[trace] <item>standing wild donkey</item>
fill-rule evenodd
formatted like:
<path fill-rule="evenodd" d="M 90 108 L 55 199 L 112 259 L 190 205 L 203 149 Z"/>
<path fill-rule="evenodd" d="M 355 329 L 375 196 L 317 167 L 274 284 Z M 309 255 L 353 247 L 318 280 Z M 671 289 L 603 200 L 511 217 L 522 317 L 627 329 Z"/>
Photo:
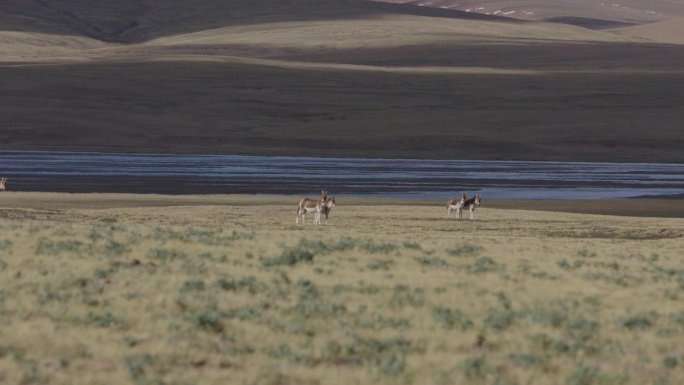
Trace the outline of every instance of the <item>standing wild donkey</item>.
<path fill-rule="evenodd" d="M 466 193 L 467 192 L 463 191 L 461 197 L 456 199 L 451 197 L 448 201 L 447 206 L 447 218 L 450 218 L 452 212 L 457 211 L 457 213 L 460 213 L 461 208 L 462 210 L 463 205 L 466 200 Z"/>
<path fill-rule="evenodd" d="M 0 191 L 5 191 L 6 189 L 7 178 L 6 177 L 2 177 L 0 180 Z"/>
<path fill-rule="evenodd" d="M 319 220 L 320 222 L 320 214 L 326 201 L 327 197 L 327 191 L 321 191 L 321 200 L 316 200 L 308 198 L 303 198 L 300 202 L 297 210 L 297 214 L 296 223 L 298 223 L 301 215 L 304 225 L 305 223 L 305 215 L 308 213 L 316 213 L 314 222 L 316 225 Z"/>
<path fill-rule="evenodd" d="M 470 219 L 473 220 L 474 218 L 474 212 L 477 207 L 481 204 L 481 197 L 478 193 L 476 196 L 470 199 L 464 201 L 464 202 L 461 208 L 459 208 L 458 213 L 458 218 L 461 219 L 462 217 L 462 209 L 465 208 L 469 209 L 470 213 Z"/>
<path fill-rule="evenodd" d="M 317 214 L 316 218 L 315 219 L 315 223 L 320 224 L 321 224 L 321 213 L 325 214 L 326 216 L 326 225 L 328 224 L 328 220 L 330 211 L 336 206 L 335 198 L 331 196 L 331 198 L 324 202 L 321 209 Z"/>

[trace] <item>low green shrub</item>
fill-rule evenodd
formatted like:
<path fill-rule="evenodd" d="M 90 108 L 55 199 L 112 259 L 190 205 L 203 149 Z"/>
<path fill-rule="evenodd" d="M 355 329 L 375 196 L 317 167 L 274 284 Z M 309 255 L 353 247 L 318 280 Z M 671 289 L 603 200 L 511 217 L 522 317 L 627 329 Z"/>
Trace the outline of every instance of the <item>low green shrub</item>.
<path fill-rule="evenodd" d="M 649 328 L 653 325 L 655 316 L 657 316 L 653 313 L 649 314 L 643 313 L 640 313 L 624 317 L 620 317 L 618 321 L 621 326 L 630 330 L 644 330 Z"/>
<path fill-rule="evenodd" d="M 480 246 L 474 245 L 467 243 L 462 245 L 452 247 L 445 249 L 446 253 L 450 256 L 476 256 L 484 249 Z"/>
<path fill-rule="evenodd" d="M 460 309 L 453 309 L 440 306 L 432 308 L 432 316 L 434 321 L 443 327 L 450 330 L 456 328 L 462 331 L 472 328 L 474 325 L 473 321 Z"/>

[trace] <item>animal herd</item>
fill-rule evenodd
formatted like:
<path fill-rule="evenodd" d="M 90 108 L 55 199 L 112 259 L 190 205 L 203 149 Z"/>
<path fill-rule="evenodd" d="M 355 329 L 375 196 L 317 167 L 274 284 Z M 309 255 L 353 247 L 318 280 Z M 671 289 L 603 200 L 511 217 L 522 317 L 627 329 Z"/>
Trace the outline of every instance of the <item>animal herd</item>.
<path fill-rule="evenodd" d="M 301 217 L 303 225 L 307 214 L 314 214 L 314 225 L 321 224 L 321 215 L 325 214 L 327 225 L 329 219 L 329 215 L 331 211 L 336 205 L 335 197 L 328 198 L 327 191 L 322 190 L 320 199 L 303 198 L 299 203 L 297 211 L 296 225 Z M 481 197 L 478 193 L 474 198 L 467 199 L 465 190 L 459 198 L 450 198 L 447 203 L 447 218 L 450 218 L 452 213 L 455 211 L 458 219 L 462 219 L 462 210 L 467 208 L 470 212 L 470 220 L 474 219 L 474 212 L 481 202 Z M 6 191 L 7 180 L 6 176 L 0 179 L 0 191 Z"/>
<path fill-rule="evenodd" d="M 305 216 L 310 213 L 314 215 L 314 224 L 321 224 L 321 214 L 325 214 L 326 218 L 326 224 L 328 224 L 329 215 L 331 210 L 336 206 L 335 197 L 327 198 L 327 191 L 322 190 L 320 199 L 303 198 L 298 204 L 297 211 L 296 225 L 302 217 L 302 223 L 305 224 Z M 463 208 L 469 210 L 470 214 L 470 219 L 474 220 L 474 211 L 481 203 L 481 195 L 477 194 L 472 198 L 468 199 L 464 190 L 459 198 L 450 198 L 447 203 L 447 218 L 450 218 L 452 213 L 455 211 L 458 219 L 462 219 Z"/>

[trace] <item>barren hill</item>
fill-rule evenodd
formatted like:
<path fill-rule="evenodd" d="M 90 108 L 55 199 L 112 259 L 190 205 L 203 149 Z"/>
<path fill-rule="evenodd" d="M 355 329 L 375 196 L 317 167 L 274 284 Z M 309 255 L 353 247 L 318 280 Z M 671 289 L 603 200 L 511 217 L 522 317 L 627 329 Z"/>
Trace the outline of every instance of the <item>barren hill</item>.
<path fill-rule="evenodd" d="M 422 7 L 434 8 L 480 14 L 502 16 L 515 19 L 545 21 L 574 25 L 591 29 L 602 29 L 623 28 L 635 25 L 648 24 L 672 20 L 657 32 L 650 33 L 650 27 L 636 29 L 634 35 L 626 31 L 626 34 L 643 37 L 657 42 L 680 43 L 682 34 L 676 25 L 684 18 L 684 0 L 651 0 L 647 1 L 633 0 L 598 1 L 594 0 L 409 0 L 387 0 L 389 2 Z"/>
<path fill-rule="evenodd" d="M 630 36 L 642 38 L 652 41 L 674 44 L 684 44 L 684 17 L 680 17 L 654 23 L 616 29 L 613 31 L 626 36 Z"/>
<path fill-rule="evenodd" d="M 518 19 L 531 20 L 548 20 L 556 18 L 579 18 L 598 21 L 602 20 L 620 23 L 639 24 L 665 20 L 684 16 L 684 0 L 651 0 L 647 1 L 633 0 L 598 1 L 594 0 L 411 0 L 405 1 L 389 0 L 389 2 L 407 4 L 424 7 L 463 11 L 480 14 L 504 16 Z"/>
<path fill-rule="evenodd" d="M 235 0 L 231 1 L 123 0 L 96 2 L 57 0 L 7 0 L 0 3 L 0 138 L 6 148 L 66 148 L 84 150 L 222 152 L 313 155 L 504 159 L 684 161 L 681 127 L 684 92 L 675 86 L 683 80 L 684 47 L 648 43 L 644 37 L 550 22 L 524 20 L 453 10 L 359 0 Z"/>

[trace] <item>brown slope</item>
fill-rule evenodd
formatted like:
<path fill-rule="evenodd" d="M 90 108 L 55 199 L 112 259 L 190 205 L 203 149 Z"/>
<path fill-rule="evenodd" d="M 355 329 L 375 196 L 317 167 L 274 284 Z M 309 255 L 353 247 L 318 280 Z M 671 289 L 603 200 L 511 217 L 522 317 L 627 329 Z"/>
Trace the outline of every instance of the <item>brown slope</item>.
<path fill-rule="evenodd" d="M 684 44 L 684 18 L 673 19 L 655 23 L 617 29 L 611 30 L 614 32 L 622 35 L 641 38 L 660 43 L 675 44 Z"/>
<path fill-rule="evenodd" d="M 594 25 L 606 25 L 612 22 L 617 23 L 639 24 L 665 20 L 676 17 L 684 17 L 684 1 L 678 0 L 651 0 L 647 1 L 637 0 L 598 1 L 592 0 L 450 0 L 415 0 L 403 3 L 427 7 L 465 11 L 483 14 L 493 14 L 513 18 L 529 20 L 557 20 L 563 23 L 577 24 L 578 23 Z"/>
<path fill-rule="evenodd" d="M 174 29 L 168 20 L 177 20 L 178 12 L 163 18 L 138 17 L 149 21 L 118 35 L 110 29 L 107 38 L 138 39 L 129 44 L 106 44 L 113 48 L 90 50 L 75 59 L 97 59 L 79 65 L 19 66 L 0 68 L 0 139 L 6 148 L 40 148 L 109 149 L 117 151 L 168 151 L 446 158 L 664 161 L 683 161 L 684 138 L 681 132 L 683 93 L 672 85 L 681 84 L 683 51 L 677 48 L 623 43 L 631 39 L 608 33 L 546 23 L 510 22 L 483 16 L 405 6 L 391 6 L 408 12 L 427 12 L 425 17 L 373 13 L 363 9 L 338 9 L 336 18 L 328 11 L 315 7 L 304 15 L 288 13 L 250 17 L 223 27 L 229 18 L 219 18 L 221 28 L 206 31 L 207 25 L 195 22 Z M 87 12 L 88 20 L 117 19 L 96 7 Z M 185 29 L 202 31 L 164 36 Z M 269 57 L 270 61 L 257 61 L 253 57 Z"/>

